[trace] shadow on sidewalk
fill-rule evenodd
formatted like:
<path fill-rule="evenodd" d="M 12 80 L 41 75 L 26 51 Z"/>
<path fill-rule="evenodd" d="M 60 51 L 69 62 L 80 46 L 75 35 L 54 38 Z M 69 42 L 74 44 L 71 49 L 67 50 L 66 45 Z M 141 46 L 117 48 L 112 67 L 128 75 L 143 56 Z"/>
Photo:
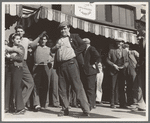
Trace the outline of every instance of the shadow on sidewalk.
<path fill-rule="evenodd" d="M 90 116 L 89 117 L 83 116 L 82 117 L 82 112 L 69 111 L 69 115 L 67 117 L 81 118 L 118 118 L 116 117 L 106 115 L 102 115 L 94 113 L 90 113 Z M 45 110 L 41 110 L 40 112 L 45 113 L 54 114 L 58 115 L 59 111 L 58 112 L 47 109 L 43 109 Z M 66 116 L 65 115 L 65 117 L 66 117 Z"/>
<path fill-rule="evenodd" d="M 133 110 L 126 111 L 114 110 L 113 111 L 113 112 L 124 113 L 129 113 L 137 115 L 146 116 L 146 112 L 140 111 L 131 111 Z"/>

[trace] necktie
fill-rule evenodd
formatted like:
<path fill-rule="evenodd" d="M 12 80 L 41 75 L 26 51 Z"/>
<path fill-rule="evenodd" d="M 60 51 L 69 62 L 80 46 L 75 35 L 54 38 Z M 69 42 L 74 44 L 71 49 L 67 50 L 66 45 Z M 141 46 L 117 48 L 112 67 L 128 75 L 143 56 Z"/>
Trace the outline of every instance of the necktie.
<path fill-rule="evenodd" d="M 121 49 L 118 49 L 118 58 L 120 59 L 122 57 L 122 53 Z"/>

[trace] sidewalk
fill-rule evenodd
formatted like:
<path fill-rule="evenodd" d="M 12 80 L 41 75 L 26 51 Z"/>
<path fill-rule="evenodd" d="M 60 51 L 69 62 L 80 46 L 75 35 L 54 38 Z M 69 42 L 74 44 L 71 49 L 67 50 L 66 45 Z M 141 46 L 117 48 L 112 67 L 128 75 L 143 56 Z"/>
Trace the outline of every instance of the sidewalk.
<path fill-rule="evenodd" d="M 14 115 L 9 113 L 5 114 L 4 115 L 4 121 L 144 121 L 148 120 L 148 116 L 146 116 L 146 111 L 133 111 L 129 109 L 122 109 L 117 107 L 116 109 L 113 109 L 109 107 L 111 105 L 107 104 L 103 104 L 101 105 L 97 105 L 96 109 L 93 109 L 90 114 L 90 117 L 85 117 L 81 116 L 82 112 L 83 111 L 79 108 L 71 108 L 69 114 L 69 116 L 58 117 L 57 115 L 61 108 L 49 107 L 45 109 L 38 112 L 28 111 L 23 115 Z"/>

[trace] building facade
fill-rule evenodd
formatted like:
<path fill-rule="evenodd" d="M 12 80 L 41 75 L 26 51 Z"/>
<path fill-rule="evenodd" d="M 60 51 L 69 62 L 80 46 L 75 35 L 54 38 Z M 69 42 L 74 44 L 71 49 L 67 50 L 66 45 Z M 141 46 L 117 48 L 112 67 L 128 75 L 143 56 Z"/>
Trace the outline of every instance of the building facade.
<path fill-rule="evenodd" d="M 29 13 L 31 13 L 41 7 L 41 12 L 39 18 L 46 19 L 50 21 L 57 21 L 55 22 L 68 21 L 75 29 L 77 28 L 85 31 L 86 32 L 94 33 L 96 35 L 101 35 L 106 37 L 107 38 L 111 38 L 116 39 L 121 37 L 122 38 L 127 42 L 134 43 L 132 44 L 136 44 L 138 43 L 136 37 L 136 25 L 135 20 L 140 19 L 142 15 L 146 13 L 145 9 L 144 9 L 146 5 L 145 4 L 131 5 L 127 5 L 123 4 L 119 5 L 111 4 L 112 5 L 106 4 L 102 4 L 98 3 L 94 4 L 86 3 L 88 4 L 65 4 L 60 4 L 23 4 L 16 5 L 6 4 L 5 7 L 5 14 L 9 14 L 14 16 L 15 14 L 20 17 Z M 22 12 L 21 10 L 20 8 L 22 8 Z"/>

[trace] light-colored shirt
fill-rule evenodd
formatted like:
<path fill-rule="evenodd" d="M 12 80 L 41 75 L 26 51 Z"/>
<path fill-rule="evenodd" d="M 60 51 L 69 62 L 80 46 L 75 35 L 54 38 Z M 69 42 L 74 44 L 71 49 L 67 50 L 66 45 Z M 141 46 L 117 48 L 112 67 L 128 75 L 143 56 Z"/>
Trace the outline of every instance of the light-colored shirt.
<path fill-rule="evenodd" d="M 122 54 L 122 49 L 117 49 L 117 55 L 119 59 L 121 59 L 123 55 Z"/>
<path fill-rule="evenodd" d="M 24 60 L 28 59 L 27 58 L 28 52 L 28 47 L 30 43 L 32 43 L 32 41 L 31 41 L 27 38 L 23 37 L 21 40 L 21 43 L 20 44 L 24 47 L 25 51 Z"/>
<path fill-rule="evenodd" d="M 74 58 L 76 56 L 74 50 L 71 45 L 69 41 L 69 37 L 63 37 L 58 40 L 58 44 L 59 44 L 62 46 L 58 49 L 57 54 L 57 61 L 59 62 L 68 60 Z"/>
<path fill-rule="evenodd" d="M 34 63 L 36 64 L 40 64 L 41 63 L 46 65 L 47 63 L 53 61 L 53 58 L 50 54 L 50 48 L 46 46 L 42 47 L 40 46 L 38 46 L 34 53 Z"/>

